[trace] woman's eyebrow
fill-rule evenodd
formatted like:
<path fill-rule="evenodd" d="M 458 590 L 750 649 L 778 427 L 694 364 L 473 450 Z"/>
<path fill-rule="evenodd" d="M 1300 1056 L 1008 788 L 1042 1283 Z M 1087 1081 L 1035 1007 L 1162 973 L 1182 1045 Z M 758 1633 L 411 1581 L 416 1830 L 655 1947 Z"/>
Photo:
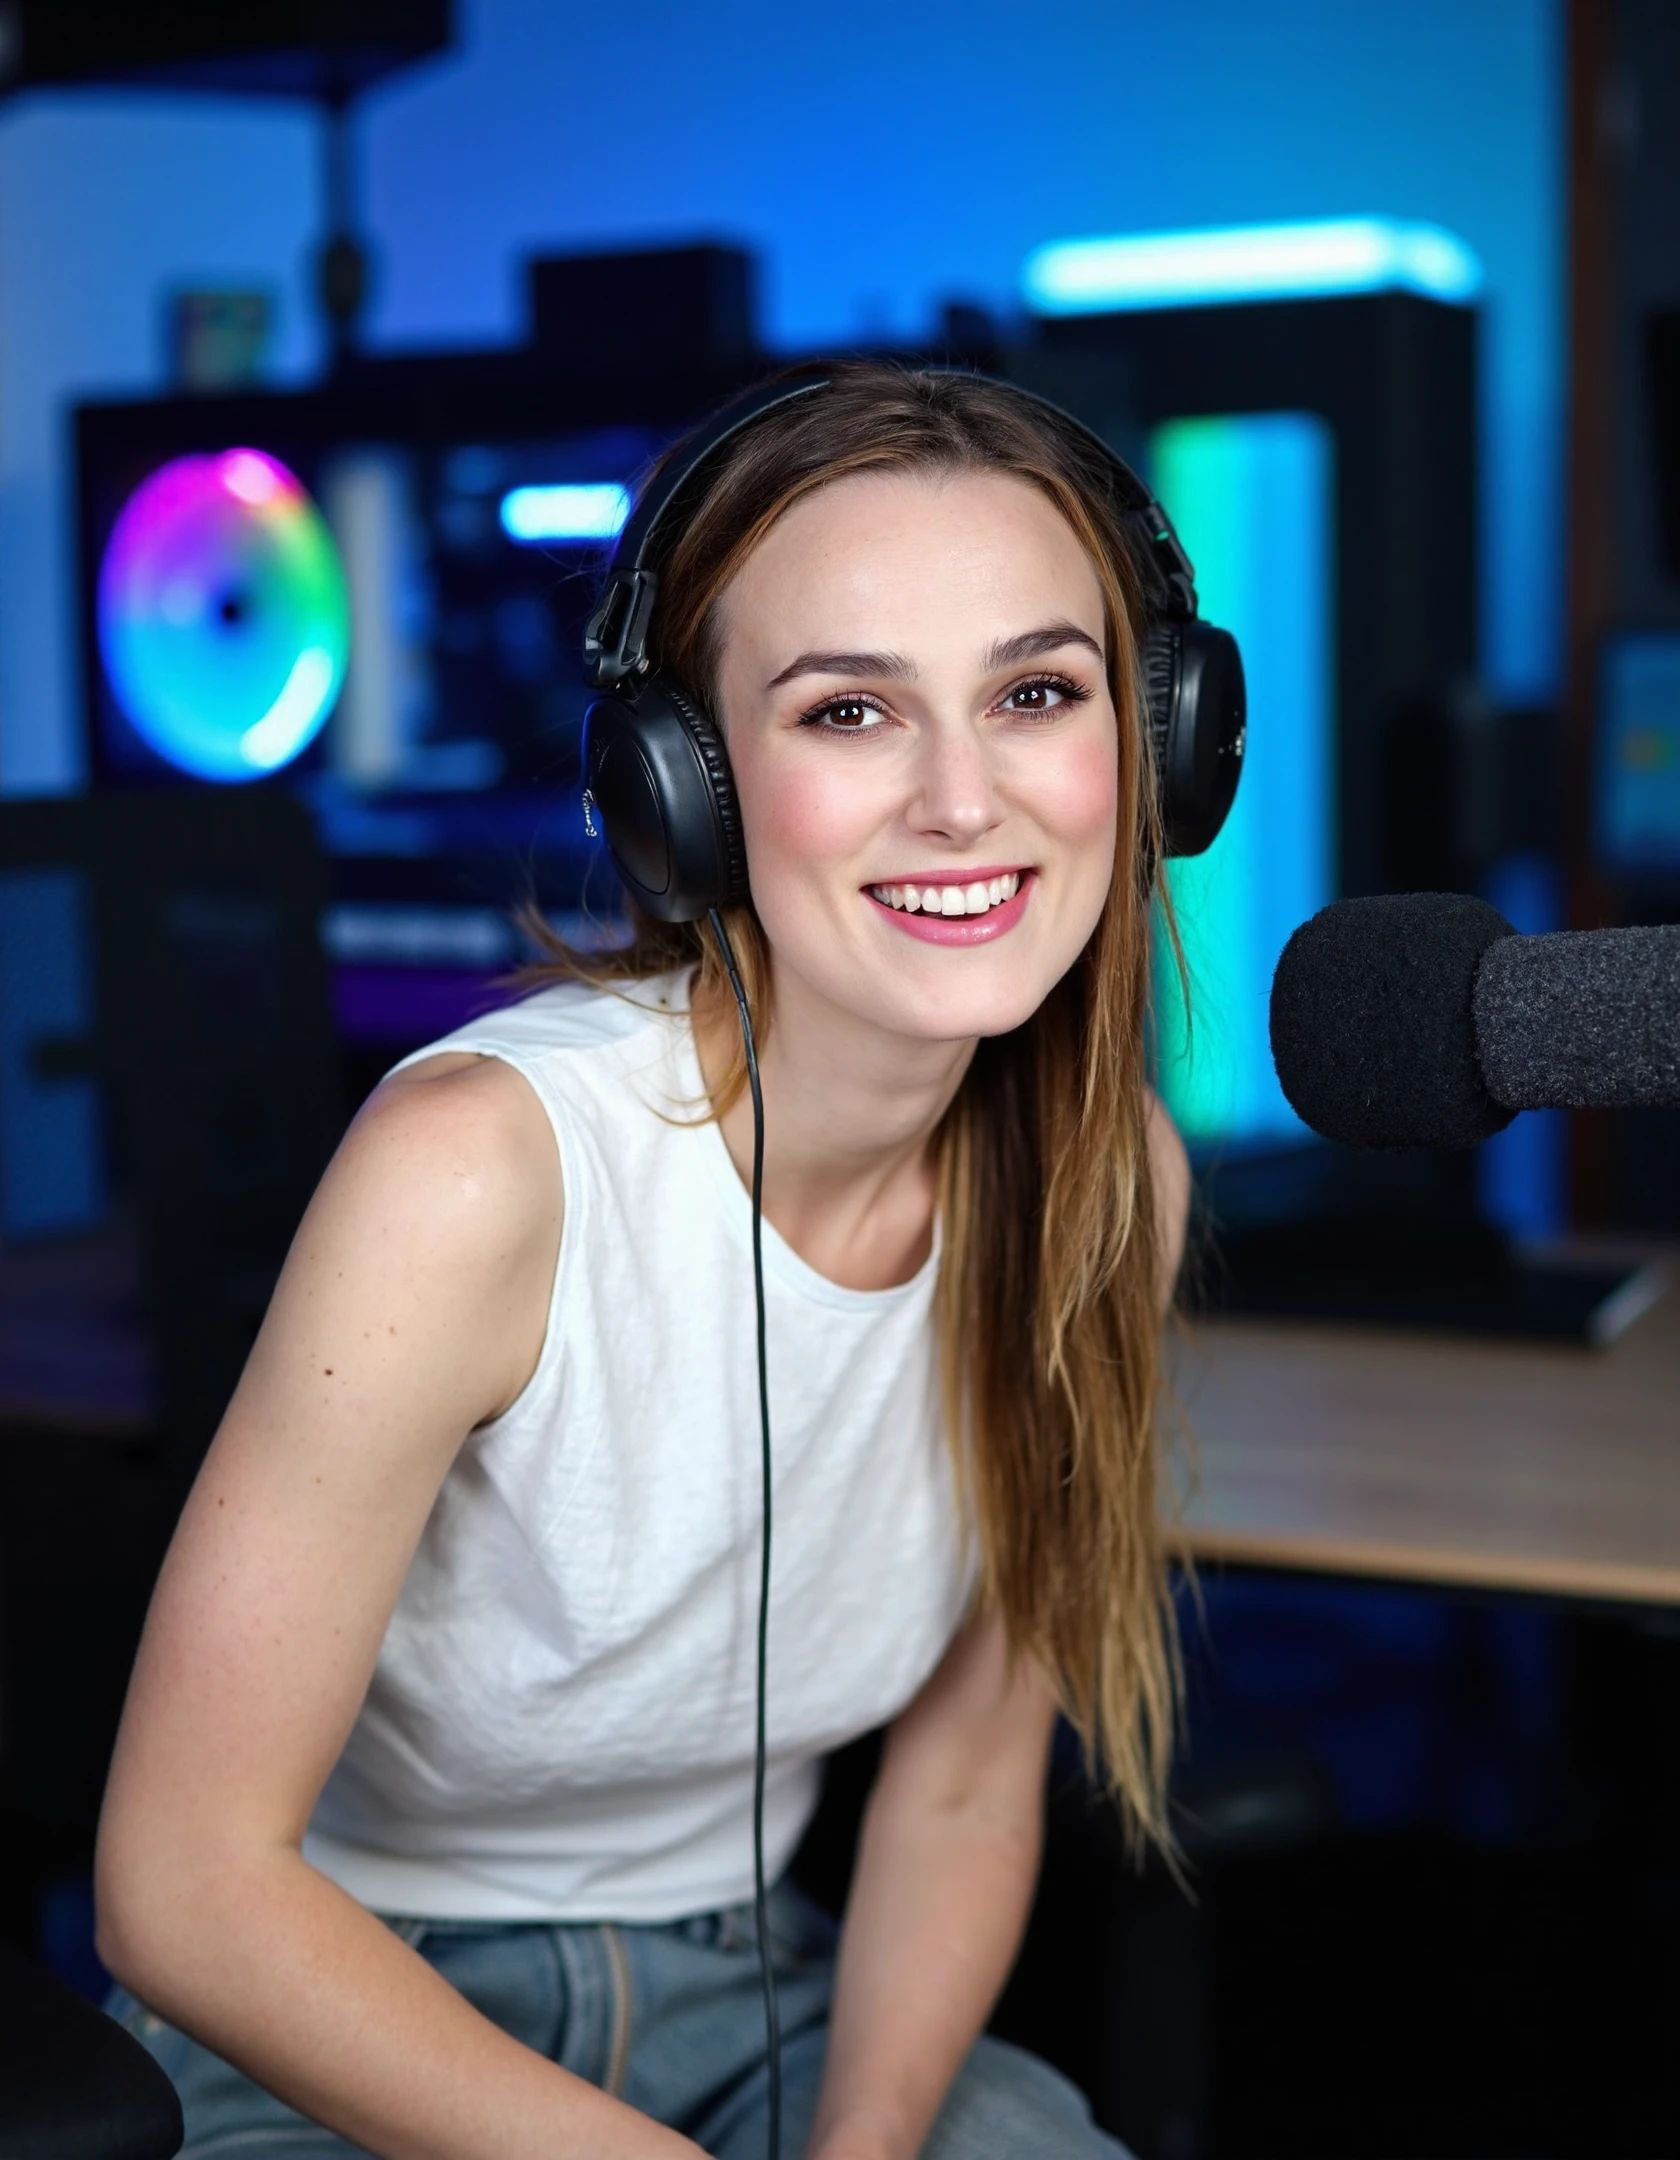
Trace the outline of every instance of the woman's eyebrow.
<path fill-rule="evenodd" d="M 770 691 L 800 676 L 815 674 L 862 677 L 885 677 L 906 682 L 916 679 L 915 663 L 903 655 L 887 652 L 811 650 L 800 654 L 765 685 Z M 1104 657 L 1102 646 L 1079 626 L 1063 620 L 993 642 L 984 656 L 984 670 L 992 672 L 1072 644 L 1086 647 L 1100 662 Z"/>
<path fill-rule="evenodd" d="M 768 682 L 765 689 L 771 690 L 803 675 L 818 674 L 849 676 L 883 676 L 906 681 L 914 679 L 916 670 L 913 662 L 903 656 L 887 652 L 835 651 L 813 650 L 801 653 Z"/>
<path fill-rule="evenodd" d="M 1064 621 L 1050 624 L 994 642 L 987 650 L 983 664 L 987 673 L 1022 662 L 1071 644 L 1085 647 L 1100 661 L 1104 659 L 1103 647 L 1084 630 L 1070 622 Z"/>

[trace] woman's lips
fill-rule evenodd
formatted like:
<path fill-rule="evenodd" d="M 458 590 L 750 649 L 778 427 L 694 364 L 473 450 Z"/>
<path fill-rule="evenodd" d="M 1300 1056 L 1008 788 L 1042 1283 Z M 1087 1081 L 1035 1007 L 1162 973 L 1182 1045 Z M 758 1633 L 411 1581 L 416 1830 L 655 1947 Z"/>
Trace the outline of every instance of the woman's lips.
<path fill-rule="evenodd" d="M 865 896 L 878 913 L 902 931 L 925 942 L 964 946 L 986 943 L 1009 932 L 1020 920 L 1037 877 L 1030 869 L 1019 872 L 1019 886 L 1013 896 L 988 907 L 984 914 L 952 916 L 893 907 L 866 888 Z"/>

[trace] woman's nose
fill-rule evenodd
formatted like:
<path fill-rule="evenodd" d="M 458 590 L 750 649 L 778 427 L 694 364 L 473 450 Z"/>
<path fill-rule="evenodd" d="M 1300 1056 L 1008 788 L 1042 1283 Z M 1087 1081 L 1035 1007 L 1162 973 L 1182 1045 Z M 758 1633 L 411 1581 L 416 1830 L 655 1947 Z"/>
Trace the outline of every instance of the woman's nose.
<path fill-rule="evenodd" d="M 910 809 L 910 823 L 915 830 L 965 843 L 980 836 L 1001 820 L 1002 811 L 986 746 L 971 723 L 936 723 L 926 730 L 917 763 L 916 790 Z"/>

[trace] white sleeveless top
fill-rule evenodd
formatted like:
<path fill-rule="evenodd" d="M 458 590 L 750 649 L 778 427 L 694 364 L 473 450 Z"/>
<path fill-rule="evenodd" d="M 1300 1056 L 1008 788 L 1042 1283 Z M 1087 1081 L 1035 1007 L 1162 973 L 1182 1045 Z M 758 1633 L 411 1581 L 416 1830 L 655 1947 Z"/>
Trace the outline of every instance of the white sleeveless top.
<path fill-rule="evenodd" d="M 680 975 L 614 995 L 561 986 L 474 1023 L 421 1054 L 463 1050 L 503 1059 L 526 1077 L 553 1123 L 564 1189 L 564 1225 L 545 1342 L 533 1378 L 507 1413 L 469 1436 L 443 1484 L 393 1613 L 363 1710 L 313 1815 L 305 1856 L 361 1902 L 383 1913 L 445 1918 L 662 1921 L 749 1897 L 761 1462 L 748 1196 L 706 1107 Z M 869 1293 L 840 1287 L 814 1271 L 764 1225 L 775 1509 L 769 1649 L 766 1863 L 772 1878 L 788 1863 L 816 1802 L 823 1754 L 903 1709 L 936 1665 L 965 1612 L 974 1574 L 943 1433 L 931 1308 L 938 1253 L 905 1286 Z"/>

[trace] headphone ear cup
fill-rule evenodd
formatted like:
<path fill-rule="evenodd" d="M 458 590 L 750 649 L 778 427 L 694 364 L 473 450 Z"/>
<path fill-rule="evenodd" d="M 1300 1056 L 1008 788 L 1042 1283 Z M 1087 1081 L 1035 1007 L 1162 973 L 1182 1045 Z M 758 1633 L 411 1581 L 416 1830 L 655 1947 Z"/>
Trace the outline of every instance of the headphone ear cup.
<path fill-rule="evenodd" d="M 593 702 L 586 713 L 583 752 L 585 783 L 590 805 L 599 813 L 608 846 L 625 888 L 648 914 L 667 923 L 701 920 L 712 907 L 732 904 L 746 897 L 748 882 L 741 820 L 725 746 L 710 718 L 680 690 L 655 678 L 630 696 L 606 696 Z"/>
<path fill-rule="evenodd" d="M 1177 620 L 1157 621 L 1150 628 L 1144 647 L 1143 664 L 1147 719 L 1153 763 L 1164 815 L 1171 770 L 1171 750 L 1179 693 L 1183 624 Z"/>
<path fill-rule="evenodd" d="M 747 898 L 749 888 L 743 826 L 731 767 L 721 733 L 705 710 L 672 685 L 662 685 L 664 694 L 685 722 L 706 774 L 710 803 L 715 822 L 720 864 L 719 897 L 706 905 L 733 905 Z"/>
<path fill-rule="evenodd" d="M 1144 650 L 1144 673 L 1150 735 L 1158 782 L 1165 854 L 1188 857 L 1205 851 L 1219 834 L 1234 798 L 1246 748 L 1246 686 L 1239 649 L 1230 633 L 1196 619 L 1168 619 L 1152 625 Z"/>

